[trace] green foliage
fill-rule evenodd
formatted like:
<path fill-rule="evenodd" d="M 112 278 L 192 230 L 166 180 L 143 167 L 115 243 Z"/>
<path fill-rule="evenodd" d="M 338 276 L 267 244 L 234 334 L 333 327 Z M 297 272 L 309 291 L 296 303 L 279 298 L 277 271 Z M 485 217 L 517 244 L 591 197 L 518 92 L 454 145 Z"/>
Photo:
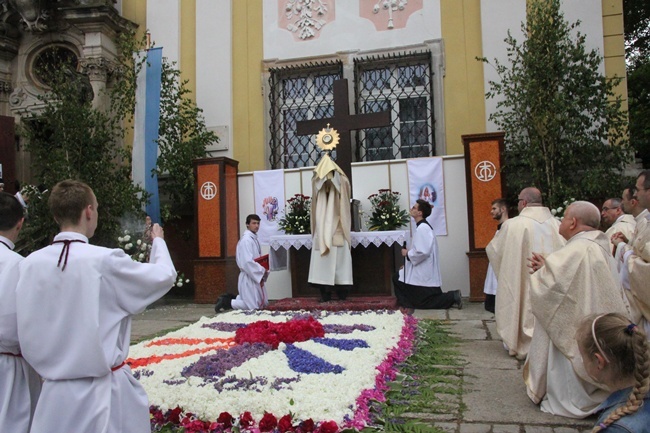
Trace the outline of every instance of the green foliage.
<path fill-rule="evenodd" d="M 650 168 L 650 125 L 648 121 L 650 117 L 650 4 L 644 0 L 624 0 L 624 19 L 628 84 L 629 118 L 630 140 L 631 146 L 635 149 L 637 157 L 641 158 L 645 168 Z"/>
<path fill-rule="evenodd" d="M 533 185 L 540 188 L 548 205 L 556 207 L 569 197 L 595 199 L 620 192 L 621 172 L 630 159 L 626 134 L 627 116 L 621 108 L 622 99 L 614 94 L 614 89 L 621 79 L 608 79 L 598 72 L 603 60 L 596 50 L 586 51 L 585 36 L 578 31 L 580 22 L 568 24 L 560 10 L 560 0 L 528 2 L 527 23 L 522 23 L 522 34 L 528 35 L 521 44 L 509 32 L 505 41 L 507 45 L 508 66 L 496 61 L 494 65 L 500 77 L 500 82 L 490 82 L 490 89 L 486 96 L 498 99 L 497 110 L 489 117 L 505 134 L 506 145 L 504 171 L 510 192 L 515 194 L 524 187 Z"/>
<path fill-rule="evenodd" d="M 400 208 L 399 201 L 401 194 L 387 189 L 380 189 L 378 193 L 368 196 L 372 207 L 372 212 L 368 222 L 370 231 L 383 231 L 394 230 L 406 225 L 409 223 L 410 217 L 406 211 Z"/>
<path fill-rule="evenodd" d="M 296 194 L 287 201 L 287 205 L 285 210 L 285 214 L 278 222 L 278 227 L 287 234 L 311 234 L 311 198 L 302 194 Z"/>
<path fill-rule="evenodd" d="M 125 132 L 120 121 L 126 114 L 112 103 L 103 111 L 93 108 L 86 94 L 89 83 L 87 76 L 63 70 L 51 71 L 50 92 L 40 97 L 44 105 L 42 111 L 22 120 L 21 132 L 26 142 L 26 149 L 30 152 L 33 172 L 39 183 L 48 189 L 41 200 L 30 204 L 28 224 L 23 233 L 23 239 L 29 239 L 31 243 L 22 245 L 24 251 L 28 252 L 49 243 L 57 228 L 49 213 L 46 204 L 50 189 L 58 182 L 65 179 L 77 179 L 85 182 L 93 188 L 99 204 L 99 221 L 93 242 L 102 245 L 112 245 L 120 226 L 120 217 L 129 214 L 138 214 L 142 206 L 141 191 L 132 184 L 130 178 L 130 156 L 119 143 Z M 117 75 L 114 91 L 124 88 L 128 75 Z"/>
<path fill-rule="evenodd" d="M 167 221 L 177 218 L 182 214 L 188 214 L 187 210 L 193 211 L 194 192 L 195 186 L 192 161 L 197 158 L 202 158 L 206 156 L 206 147 L 212 142 L 218 142 L 218 137 L 212 132 L 207 130 L 202 114 L 202 110 L 188 97 L 191 91 L 187 88 L 188 80 L 181 80 L 180 71 L 175 68 L 175 64 L 163 59 L 162 72 L 161 112 L 159 130 L 159 153 L 157 171 L 158 177 L 166 181 L 160 183 L 160 191 L 168 200 L 162 204 L 162 219 Z"/>
<path fill-rule="evenodd" d="M 420 320 L 418 324 L 418 331 L 413 355 L 406 360 L 400 369 L 400 373 L 393 382 L 389 383 L 389 389 L 386 393 L 386 399 L 384 403 L 375 402 L 371 407 L 373 422 L 361 431 L 362 433 L 387 432 L 414 433 L 431 433 L 442 432 L 440 428 L 432 426 L 417 418 L 417 413 L 459 414 L 463 407 L 460 400 L 462 389 L 462 374 L 460 368 L 463 362 L 456 348 L 459 340 L 451 335 L 442 321 Z"/>

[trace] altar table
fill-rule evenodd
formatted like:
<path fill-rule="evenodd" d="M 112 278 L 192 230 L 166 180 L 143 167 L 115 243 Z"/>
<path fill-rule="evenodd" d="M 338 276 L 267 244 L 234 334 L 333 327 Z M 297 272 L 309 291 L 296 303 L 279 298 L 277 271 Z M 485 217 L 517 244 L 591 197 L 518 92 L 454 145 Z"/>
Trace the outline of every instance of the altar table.
<path fill-rule="evenodd" d="M 350 291 L 349 296 L 392 296 L 392 285 L 391 276 L 404 263 L 400 250 L 407 237 L 407 232 L 403 230 L 390 231 L 352 232 L 351 237 L 354 288 Z M 308 277 L 312 243 L 311 233 L 306 235 L 278 235 L 270 237 L 270 267 L 271 271 L 289 268 L 291 272 L 292 292 L 292 297 L 320 297 L 319 291 L 308 284 Z"/>

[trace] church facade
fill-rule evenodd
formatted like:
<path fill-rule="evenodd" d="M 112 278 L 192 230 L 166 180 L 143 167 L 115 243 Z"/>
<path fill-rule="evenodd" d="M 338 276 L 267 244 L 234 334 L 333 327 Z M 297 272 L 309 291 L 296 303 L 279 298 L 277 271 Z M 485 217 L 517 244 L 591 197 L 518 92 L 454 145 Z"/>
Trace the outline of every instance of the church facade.
<path fill-rule="evenodd" d="M 367 207 L 366 197 L 381 187 L 406 192 L 408 184 L 404 159 L 439 156 L 444 159 L 448 235 L 439 241 L 447 256 L 442 258 L 443 282 L 447 289 L 460 289 L 467 295 L 467 210 L 462 135 L 496 131 L 488 119 L 497 102 L 484 98 L 490 81 L 499 80 L 494 68 L 476 58 L 506 60 L 506 33 L 522 41 L 521 27 L 528 0 L 72 0 L 57 1 L 56 15 L 48 15 L 44 0 L 0 0 L 0 24 L 5 29 L 0 39 L 0 127 L 38 108 L 38 96 L 44 85 L 34 73 L 34 65 L 50 51 L 63 50 L 78 59 L 78 70 L 88 77 L 97 105 L 102 105 L 100 94 L 110 80 L 116 33 L 134 27 L 141 36 L 146 31 L 166 58 L 177 63 L 207 124 L 221 139 L 209 149 L 211 156 L 231 158 L 239 162 L 240 217 L 254 211 L 253 171 L 285 169 L 285 197 L 299 192 L 309 194 L 310 174 L 320 155 L 312 139 L 297 134 L 296 123 L 333 115 L 333 81 L 347 78 L 349 106 L 355 113 L 391 112 L 390 126 L 352 132 L 353 193 Z M 586 35 L 588 48 L 597 48 L 604 58 L 600 71 L 607 76 L 625 76 L 622 0 L 564 0 L 562 8 L 568 22 L 581 21 L 580 31 Z M 4 139 L 4 148 L 9 141 L 13 151 L 1 150 L 0 159 L 15 158 L 14 176 L 24 182 L 32 181 L 28 158 L 19 139 Z M 270 298 L 284 297 L 289 275 L 279 276 L 269 282 Z M 617 91 L 626 99 L 626 84 L 623 80 Z M 404 193 L 404 207 L 411 207 Z"/>

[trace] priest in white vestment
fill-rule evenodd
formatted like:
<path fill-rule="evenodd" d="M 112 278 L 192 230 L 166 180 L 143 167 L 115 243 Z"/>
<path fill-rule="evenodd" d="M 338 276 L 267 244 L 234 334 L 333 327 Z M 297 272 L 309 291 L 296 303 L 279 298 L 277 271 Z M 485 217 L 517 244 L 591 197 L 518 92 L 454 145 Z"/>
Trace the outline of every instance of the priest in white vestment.
<path fill-rule="evenodd" d="M 61 230 L 51 245 L 33 253 L 19 264 L 20 276 L 16 291 L 18 337 L 24 357 L 45 380 L 35 412 L 31 433 L 140 433 L 150 431 L 148 397 L 125 363 L 129 352 L 132 315 L 140 313 L 149 305 L 161 297 L 172 287 L 177 275 L 164 240 L 162 228 L 156 223 L 152 229 L 153 240 L 149 263 L 136 263 L 120 249 L 110 249 L 88 244 L 97 227 L 97 200 L 91 189 L 81 182 L 69 180 L 60 182 L 53 188 L 49 200 L 50 209 Z"/>
<path fill-rule="evenodd" d="M 610 198 L 604 202 L 601 211 L 602 221 L 610 227 L 604 232 L 610 242 L 610 250 L 614 256 L 616 252 L 616 247 L 613 242 L 612 238 L 615 233 L 622 233 L 628 240 L 632 235 L 635 228 L 636 222 L 633 216 L 628 214 L 624 213 L 622 206 L 622 200 L 618 198 Z"/>
<path fill-rule="evenodd" d="M 534 322 L 529 299 L 530 277 L 527 259 L 534 252 L 549 254 L 561 248 L 565 242 L 558 232 L 559 221 L 555 219 L 548 208 L 543 206 L 541 194 L 538 189 L 530 187 L 522 190 L 519 195 L 518 206 L 520 215 L 505 222 L 493 240 L 488 244 L 486 251 L 497 278 L 497 289 L 495 313 L 497 331 L 510 355 L 523 360 L 527 355 L 533 333 Z"/>
<path fill-rule="evenodd" d="M 635 197 L 641 207 L 647 210 L 638 215 L 635 233 L 627 243 L 620 242 L 618 246 L 622 262 L 621 271 L 621 281 L 626 294 L 629 300 L 632 314 L 631 321 L 643 327 L 649 339 L 650 337 L 650 215 L 647 211 L 650 206 L 650 170 L 646 170 L 637 176 Z M 622 241 L 622 236 L 617 239 Z"/>
<path fill-rule="evenodd" d="M 604 233 L 598 230 L 600 219 L 598 208 L 589 202 L 577 201 L 568 206 L 559 229 L 562 236 L 568 240 L 566 246 L 545 257 L 535 254 L 531 258 L 531 267 L 534 272 L 531 282 L 531 303 L 536 322 L 532 342 L 523 372 L 528 395 L 545 412 L 571 418 L 583 418 L 593 413 L 610 393 L 603 386 L 594 382 L 585 371 L 576 340 L 575 335 L 584 318 L 591 315 L 616 312 L 629 316 L 627 304 L 619 282 L 615 261 L 609 249 L 609 242 Z"/>
<path fill-rule="evenodd" d="M 308 281 L 320 289 L 322 300 L 328 300 L 331 295 L 331 290 L 336 290 L 340 299 L 344 299 L 347 294 L 347 287 L 353 284 L 350 229 L 351 225 L 350 200 L 351 187 L 348 178 L 336 163 L 325 153 L 316 167 L 312 179 L 312 195 L 311 218 L 312 245 Z"/>
<path fill-rule="evenodd" d="M 24 258 L 13 251 L 15 242 L 24 222 L 24 209 L 15 196 L 4 192 L 0 192 L 0 432 L 29 433 L 32 418 L 41 388 L 41 380 L 38 375 L 22 356 L 17 333 L 15 289 L 18 279 L 18 265 Z"/>

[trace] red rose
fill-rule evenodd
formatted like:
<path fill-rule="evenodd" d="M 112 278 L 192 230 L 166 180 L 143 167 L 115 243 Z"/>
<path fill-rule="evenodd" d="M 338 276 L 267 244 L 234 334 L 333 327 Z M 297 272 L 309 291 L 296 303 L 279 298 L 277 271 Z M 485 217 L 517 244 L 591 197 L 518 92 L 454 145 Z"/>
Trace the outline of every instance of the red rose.
<path fill-rule="evenodd" d="M 337 433 L 339 429 L 338 426 L 335 421 L 328 421 L 321 424 L 320 425 L 318 431 L 320 433 Z"/>
<path fill-rule="evenodd" d="M 267 412 L 266 411 L 263 417 L 259 423 L 259 428 L 261 432 L 269 432 L 273 430 L 277 425 L 277 420 L 275 416 Z"/>
<path fill-rule="evenodd" d="M 301 431 L 306 433 L 310 433 L 314 431 L 314 421 L 310 418 L 300 423 L 300 427 Z"/>
<path fill-rule="evenodd" d="M 176 425 L 180 423 L 180 415 L 182 411 L 182 409 L 181 408 L 177 406 L 176 408 L 170 411 L 168 417 L 169 421 Z"/>
<path fill-rule="evenodd" d="M 290 414 L 288 414 L 280 418 L 278 423 L 278 427 L 281 433 L 290 432 L 288 431 L 293 431 L 294 429 L 292 425 L 292 419 Z"/>
<path fill-rule="evenodd" d="M 254 422 L 253 418 L 250 412 L 247 411 L 240 415 L 240 426 L 243 427 L 247 427 L 251 426 Z"/>
<path fill-rule="evenodd" d="M 234 419 L 230 413 L 226 412 L 221 412 L 217 420 L 217 423 L 222 424 L 224 428 L 229 428 L 233 425 Z"/>

